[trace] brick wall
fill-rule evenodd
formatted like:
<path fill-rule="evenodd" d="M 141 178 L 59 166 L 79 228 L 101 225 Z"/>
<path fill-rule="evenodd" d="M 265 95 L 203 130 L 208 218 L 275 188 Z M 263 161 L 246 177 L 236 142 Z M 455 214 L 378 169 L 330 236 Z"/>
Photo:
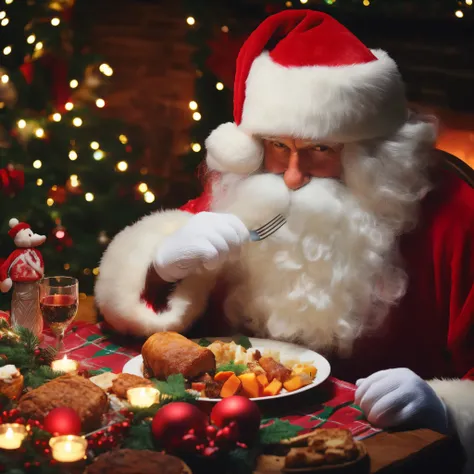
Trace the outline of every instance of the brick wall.
<path fill-rule="evenodd" d="M 92 25 L 91 35 L 94 50 L 103 55 L 114 69 L 113 81 L 107 95 L 107 113 L 141 128 L 147 150 L 144 160 L 150 171 L 164 178 L 166 182 L 159 200 L 162 205 L 176 205 L 189 197 L 185 178 L 179 171 L 180 163 L 179 156 L 188 145 L 188 130 L 191 124 L 188 102 L 193 98 L 195 72 L 190 60 L 191 48 L 185 40 L 186 26 L 185 17 L 178 4 L 172 1 L 160 2 L 121 0 L 87 0 L 83 10 L 90 16 Z"/>

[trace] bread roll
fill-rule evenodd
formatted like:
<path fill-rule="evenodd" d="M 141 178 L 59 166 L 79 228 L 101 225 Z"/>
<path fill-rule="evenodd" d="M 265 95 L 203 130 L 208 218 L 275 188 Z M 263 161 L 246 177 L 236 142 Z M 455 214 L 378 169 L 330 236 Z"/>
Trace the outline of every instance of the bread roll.
<path fill-rule="evenodd" d="M 144 374 L 146 378 L 155 377 L 159 379 L 164 380 L 171 375 L 176 374 L 181 374 L 187 379 L 192 379 L 206 372 L 211 372 L 215 371 L 216 365 L 214 354 L 208 349 L 200 346 L 194 342 L 175 332 L 159 332 L 149 337 L 142 348 L 142 353 L 144 364 Z"/>

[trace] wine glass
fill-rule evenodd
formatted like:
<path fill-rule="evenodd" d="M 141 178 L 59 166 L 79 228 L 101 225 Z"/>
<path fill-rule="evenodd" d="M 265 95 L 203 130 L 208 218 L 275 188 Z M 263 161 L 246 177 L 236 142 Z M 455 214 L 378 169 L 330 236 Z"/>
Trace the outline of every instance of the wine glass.
<path fill-rule="evenodd" d="M 69 276 L 58 276 L 54 277 L 47 277 L 42 280 L 39 287 L 40 303 L 40 307 L 44 320 L 48 323 L 50 328 L 56 339 L 56 348 L 59 352 L 62 348 L 65 331 L 76 315 L 78 308 L 78 300 L 79 288 L 77 279 Z"/>

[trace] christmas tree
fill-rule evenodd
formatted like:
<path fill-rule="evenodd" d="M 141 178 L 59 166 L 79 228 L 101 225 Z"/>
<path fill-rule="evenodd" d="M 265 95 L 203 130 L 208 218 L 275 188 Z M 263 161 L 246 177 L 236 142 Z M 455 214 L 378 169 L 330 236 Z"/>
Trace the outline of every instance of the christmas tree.
<path fill-rule="evenodd" d="M 106 106 L 106 91 L 114 71 L 107 62 L 89 50 L 87 40 L 87 16 L 81 14 L 81 0 L 4 0 L 0 12 L 0 142 L 0 258 L 6 258 L 15 246 L 7 234 L 9 218 L 15 217 L 30 224 L 33 230 L 48 237 L 42 248 L 47 275 L 70 275 L 79 278 L 81 291 L 91 294 L 100 258 L 107 244 L 116 232 L 151 210 L 150 205 L 155 199 L 155 184 L 137 162 L 141 154 L 140 144 L 134 142 L 134 133 L 118 121 L 107 117 Z M 0 301 L 4 308 L 10 297 L 3 295 Z"/>

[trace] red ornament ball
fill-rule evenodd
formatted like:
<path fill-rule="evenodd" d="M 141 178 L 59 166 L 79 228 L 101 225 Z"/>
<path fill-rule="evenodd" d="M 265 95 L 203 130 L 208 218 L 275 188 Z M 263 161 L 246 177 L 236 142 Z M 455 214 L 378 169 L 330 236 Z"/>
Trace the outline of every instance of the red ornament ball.
<path fill-rule="evenodd" d="M 77 435 L 81 433 L 81 421 L 79 416 L 76 411 L 71 408 L 65 407 L 59 407 L 50 411 L 44 419 L 44 430 L 52 434 L 67 435 Z"/>
<path fill-rule="evenodd" d="M 183 443 L 183 437 L 189 434 L 189 430 L 194 430 L 194 435 L 198 438 L 204 437 L 206 432 L 206 427 L 208 423 L 207 415 L 195 406 L 191 404 L 183 402 L 171 402 L 158 410 L 153 419 L 152 424 L 152 432 L 155 440 L 161 444 L 169 451 L 178 450 Z"/>
<path fill-rule="evenodd" d="M 237 427 L 239 441 L 246 442 L 250 442 L 255 439 L 260 427 L 261 419 L 261 413 L 256 403 L 245 397 L 236 395 L 224 399 L 218 402 L 213 408 L 211 412 L 211 422 L 220 428 L 226 427 L 234 421 Z"/>

